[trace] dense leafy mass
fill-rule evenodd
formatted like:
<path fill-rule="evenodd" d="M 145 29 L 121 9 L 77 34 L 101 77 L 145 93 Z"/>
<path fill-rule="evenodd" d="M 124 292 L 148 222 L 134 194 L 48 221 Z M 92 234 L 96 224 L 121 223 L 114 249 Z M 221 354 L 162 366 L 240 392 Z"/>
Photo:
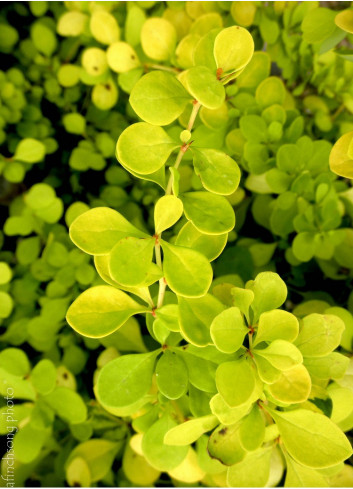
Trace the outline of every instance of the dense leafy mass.
<path fill-rule="evenodd" d="M 348 487 L 353 485 L 352 451 L 353 407 L 353 185 L 353 11 L 349 2 L 113 2 L 32 2 L 6 2 L 0 11 L 0 199 L 3 230 L 0 235 L 0 434 L 5 441 L 1 465 L 2 485 L 113 487 L 161 486 L 256 487 Z"/>

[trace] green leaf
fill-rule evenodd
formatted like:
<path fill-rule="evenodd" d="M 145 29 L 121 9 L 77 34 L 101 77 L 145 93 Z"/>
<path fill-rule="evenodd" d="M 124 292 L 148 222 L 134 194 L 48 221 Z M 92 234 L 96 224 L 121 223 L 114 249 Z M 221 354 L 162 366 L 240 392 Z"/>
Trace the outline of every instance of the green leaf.
<path fill-rule="evenodd" d="M 224 426 L 220 425 L 211 435 L 208 442 L 208 451 L 211 457 L 218 460 L 224 465 L 231 466 L 241 461 L 246 456 L 246 452 L 241 445 L 239 433 L 239 422 L 230 426 Z"/>
<path fill-rule="evenodd" d="M 169 415 L 164 415 L 152 425 L 151 425 L 144 435 L 142 441 L 142 451 L 148 463 L 157 470 L 168 471 L 173 469 L 180 465 L 187 455 L 189 446 L 169 446 L 163 442 L 166 434 L 170 430 L 177 426 L 177 424 Z"/>
<path fill-rule="evenodd" d="M 190 100 L 190 96 L 175 76 L 170 73 L 163 71 L 154 71 L 145 75 L 134 85 L 129 100 L 132 107 L 139 117 L 150 124 L 159 125 L 167 125 L 171 123 L 181 115 Z"/>
<path fill-rule="evenodd" d="M 339 138 L 337 142 L 334 145 L 331 151 L 329 160 L 330 168 L 333 172 L 343 177 L 348 178 L 353 178 L 353 160 L 349 154 L 349 150 L 353 139 L 353 131 L 350 131 Z"/>
<path fill-rule="evenodd" d="M 27 138 L 20 141 L 15 150 L 14 159 L 24 162 L 29 163 L 36 163 L 40 161 L 44 158 L 45 154 L 45 147 L 43 143 L 31 138 Z"/>
<path fill-rule="evenodd" d="M 284 84 L 281 79 L 277 77 L 272 76 L 263 80 L 259 85 L 256 90 L 256 100 L 261 107 L 264 108 L 274 105 L 274 104 L 283 105 L 285 98 L 286 93 Z"/>
<path fill-rule="evenodd" d="M 279 339 L 272 342 L 264 349 L 254 349 L 253 353 L 264 358 L 274 367 L 282 371 L 290 369 L 302 363 L 303 359 L 302 355 L 298 348 L 291 343 L 287 341 Z"/>
<path fill-rule="evenodd" d="M 222 196 L 208 193 L 209 192 L 189 192 L 181 195 L 180 197 L 183 202 L 185 215 L 200 232 L 205 234 L 216 235 L 227 233 L 233 229 L 235 224 L 235 217 L 234 212 L 230 204 L 226 198 Z"/>
<path fill-rule="evenodd" d="M 260 317 L 256 335 L 253 345 L 254 346 L 263 341 L 269 342 L 278 339 L 284 340 L 292 342 L 297 338 L 299 331 L 299 323 L 296 317 L 292 314 L 283 310 L 273 310 L 262 313 Z"/>
<path fill-rule="evenodd" d="M 292 248 L 294 256 L 301 261 L 306 262 L 310 261 L 316 253 L 318 247 L 318 243 L 316 237 L 316 232 L 302 232 L 297 234 L 294 239 L 292 244 Z"/>
<path fill-rule="evenodd" d="M 245 335 L 248 333 L 248 329 L 245 325 L 243 317 L 239 308 L 235 307 L 232 307 L 223 311 L 213 319 L 210 330 L 211 337 L 214 343 L 219 350 L 225 353 L 233 353 L 239 350 L 239 349 L 243 343 Z"/>
<path fill-rule="evenodd" d="M 83 458 L 79 457 L 76 457 L 67 464 L 66 469 L 66 479 L 70 487 L 90 487 L 91 483 L 91 479 L 89 467 Z"/>
<path fill-rule="evenodd" d="M 112 14 L 107 11 L 103 9 L 99 9 L 92 12 L 89 25 L 92 36 L 96 39 L 99 43 L 109 45 L 119 40 L 120 36 L 120 31 L 119 26 L 116 19 Z"/>
<path fill-rule="evenodd" d="M 49 433 L 44 430 L 40 430 L 35 428 L 32 423 L 28 423 L 22 427 L 16 435 L 13 442 L 13 449 L 16 460 L 24 464 L 28 464 L 34 461 L 39 455 L 46 439 Z"/>
<path fill-rule="evenodd" d="M 57 371 L 53 362 L 47 359 L 41 359 L 32 370 L 30 379 L 37 392 L 44 395 L 50 393 L 54 388 L 56 384 L 57 375 Z"/>
<path fill-rule="evenodd" d="M 256 385 L 254 369 L 253 368 L 246 359 L 239 359 L 239 360 L 222 363 L 217 369 L 216 374 L 216 384 L 218 391 L 230 407 L 235 407 L 243 404 L 247 402 L 253 394 Z M 235 384 L 234 379 L 238 379 Z"/>
<path fill-rule="evenodd" d="M 204 392 L 208 392 L 215 393 L 216 389 L 215 380 L 216 364 L 210 361 L 193 354 L 194 352 L 190 351 L 190 347 L 187 349 L 182 351 L 182 357 L 186 364 L 188 369 L 189 375 L 189 382 L 195 387 L 200 390 Z"/>
<path fill-rule="evenodd" d="M 261 447 L 264 440 L 265 434 L 265 422 L 262 414 L 260 409 L 256 404 L 254 406 L 248 415 L 242 420 L 239 431 L 240 441 L 243 448 L 247 451 L 252 451 L 256 450 Z"/>
<path fill-rule="evenodd" d="M 335 29 L 335 25 L 334 21 L 335 17 L 335 12 L 328 8 L 315 8 L 307 12 L 301 25 L 303 33 L 303 38 L 306 42 L 311 43 L 317 43 L 323 41 L 330 36 Z"/>
<path fill-rule="evenodd" d="M 349 365 L 349 358 L 341 354 L 342 353 L 333 352 L 323 357 L 306 357 L 304 360 L 304 365 L 308 370 L 310 374 L 319 379 L 341 379 L 344 375 Z"/>
<path fill-rule="evenodd" d="M 222 424 L 227 426 L 232 425 L 236 423 L 249 413 L 252 403 L 246 403 L 242 405 L 232 408 L 228 406 L 220 394 L 216 394 L 210 401 L 210 407 L 212 412 L 219 420 Z"/>
<path fill-rule="evenodd" d="M 156 357 L 159 352 L 159 351 L 140 354 L 130 354 L 119 357 L 106 364 L 102 369 L 98 377 L 96 388 L 96 394 L 99 401 L 104 407 L 111 408 L 116 408 L 128 406 L 136 403 L 147 394 L 151 386 Z"/>
<path fill-rule="evenodd" d="M 232 287 L 231 291 L 232 299 L 232 304 L 236 307 L 238 307 L 243 314 L 248 318 L 249 318 L 249 308 L 254 298 L 254 294 L 251 290 L 245 289 L 243 289 L 239 287 Z"/>
<path fill-rule="evenodd" d="M 97 438 L 85 441 L 77 445 L 71 452 L 65 464 L 67 470 L 72 462 L 78 458 L 85 461 L 89 469 L 91 481 L 96 482 L 102 479 L 110 470 L 119 447 L 118 443 L 109 440 Z"/>
<path fill-rule="evenodd" d="M 155 205 L 154 213 L 154 217 L 155 227 L 156 234 L 159 234 L 171 227 L 180 219 L 183 214 L 183 204 L 180 199 L 173 195 L 165 195 L 158 200 Z"/>
<path fill-rule="evenodd" d="M 207 415 L 195 419 L 189 420 L 172 428 L 168 431 L 164 437 L 164 442 L 166 445 L 181 446 L 186 446 L 191 444 L 198 440 L 201 436 L 203 434 L 213 429 L 218 423 L 218 419 L 213 415 Z"/>
<path fill-rule="evenodd" d="M 119 213 L 112 209 L 105 207 L 97 207 L 82 214 L 76 218 L 70 227 L 70 238 L 77 246 L 88 254 L 99 255 L 104 255 L 108 254 L 117 242 L 122 239 L 128 237 L 145 238 L 149 236 L 136 228 Z"/>
<path fill-rule="evenodd" d="M 166 19 L 159 17 L 150 17 L 143 25 L 141 32 L 141 44 L 144 51 L 148 57 L 158 61 L 168 60 L 174 52 L 177 39 L 176 31 L 173 25 Z"/>
<path fill-rule="evenodd" d="M 166 162 L 170 155 L 178 146 L 161 127 L 155 126 L 144 122 L 140 122 L 130 126 L 122 132 L 118 140 L 117 147 L 117 158 L 127 169 L 142 175 L 150 174 L 160 169 Z"/>
<path fill-rule="evenodd" d="M 156 369 L 156 378 L 159 391 L 166 397 L 173 400 L 181 397 L 186 393 L 188 386 L 188 371 L 186 365 L 181 356 L 176 355 L 175 353 L 169 350 L 166 350 L 157 362 Z"/>
<path fill-rule="evenodd" d="M 34 401 L 36 398 L 36 393 L 31 383 L 27 380 L 12 374 L 3 368 L 0 367 L 0 392 L 3 396 L 7 396 L 9 386 L 11 386 L 12 394 L 15 399 L 26 399 Z"/>
<path fill-rule="evenodd" d="M 129 443 L 127 443 L 124 453 L 122 463 L 122 468 L 128 480 L 137 486 L 144 486 L 149 487 L 153 486 L 156 481 L 160 478 L 161 473 L 152 467 L 146 460 L 144 456 L 140 455 L 133 451 Z"/>
<path fill-rule="evenodd" d="M 251 307 L 254 313 L 254 322 L 256 322 L 260 315 L 264 312 L 278 308 L 285 302 L 287 295 L 287 288 L 285 284 L 278 274 L 271 272 L 263 272 L 258 274 L 254 281 L 249 282 L 246 284 L 246 288 L 251 290 L 254 294 L 254 299 L 251 305 Z"/>
<path fill-rule="evenodd" d="M 304 357 L 321 357 L 330 353 L 339 346 L 342 334 L 345 326 L 342 320 L 338 317 L 334 315 L 323 315 L 314 313 L 307 316 L 301 322 L 299 335 L 295 342 L 296 345 L 300 350 Z"/>
<path fill-rule="evenodd" d="M 254 42 L 250 33 L 244 28 L 237 26 L 234 26 L 223 29 L 216 37 L 214 47 L 214 55 L 218 69 L 222 69 L 222 74 L 239 71 L 249 63 L 252 57 L 254 50 Z"/>
<path fill-rule="evenodd" d="M 202 184 L 206 190 L 223 195 L 231 195 L 237 188 L 240 181 L 240 171 L 236 162 L 226 154 L 221 151 L 210 149 L 194 149 L 194 155 L 193 162 L 196 174 L 200 177 Z"/>
<path fill-rule="evenodd" d="M 278 427 L 282 441 L 289 454 L 297 462 L 307 467 L 316 468 L 322 468 L 331 467 L 347 459 L 352 453 L 352 449 L 348 440 L 344 434 L 332 421 L 322 414 L 302 409 L 287 412 L 271 411 L 271 415 L 274 419 Z"/>
<path fill-rule="evenodd" d="M 164 257 L 163 266 L 163 270 L 167 284 L 172 291 L 181 296 L 194 298 L 201 297 L 206 294 L 211 284 L 213 275 L 212 268 L 205 256 L 198 252 L 192 249 L 179 246 L 173 245 L 162 240 L 161 243 Z"/>
<path fill-rule="evenodd" d="M 290 404 L 295 403 L 305 402 L 308 398 L 311 391 L 311 378 L 306 368 L 302 365 L 298 365 L 290 369 L 282 372 L 278 380 L 268 386 L 268 390 L 273 397 L 275 399 L 281 402 Z"/>
<path fill-rule="evenodd" d="M 289 455 L 285 454 L 287 470 L 286 472 L 285 487 L 330 487 L 326 479 L 319 471 L 306 467 L 295 462 Z"/>
<path fill-rule="evenodd" d="M 271 445 L 270 447 L 263 448 L 247 454 L 241 461 L 233 465 L 228 469 L 227 476 L 227 480 L 229 487 L 265 487 L 270 475 L 272 449 Z"/>
<path fill-rule="evenodd" d="M 121 326 L 133 315 L 147 311 L 146 307 L 140 305 L 125 293 L 113 287 L 103 285 L 93 287 L 83 292 L 73 303 L 69 308 L 66 317 L 67 321 L 72 328 L 79 333 L 92 338 L 98 338 L 106 336 L 114 332 Z"/>
<path fill-rule="evenodd" d="M 213 296 L 209 294 L 199 298 L 191 298 L 178 297 L 179 309 L 180 332 L 187 341 L 199 347 L 203 347 L 212 343 L 210 332 L 210 328 L 212 321 L 225 307 Z"/>
<path fill-rule="evenodd" d="M 353 33 L 353 17 L 351 8 L 346 10 L 340 11 L 335 17 L 335 24 L 341 29 L 349 33 Z"/>
<path fill-rule="evenodd" d="M 154 238 L 148 238 L 144 239 L 132 237 L 126 237 L 119 241 L 112 249 L 110 253 L 109 266 L 109 273 L 114 280 L 124 286 L 139 286 L 145 283 L 152 264 L 152 259 L 155 242 Z"/>
<path fill-rule="evenodd" d="M 121 73 L 125 73 L 136 68 L 140 66 L 140 62 L 138 57 L 135 51 L 127 42 L 117 41 L 110 45 L 107 50 L 107 62 L 109 66 L 114 72 Z"/>
<path fill-rule="evenodd" d="M 58 386 L 50 393 L 43 397 L 44 401 L 52 408 L 59 417 L 68 422 L 74 424 L 81 423 L 86 420 L 87 414 L 87 408 L 80 395 L 71 389 L 70 388 Z"/>
<path fill-rule="evenodd" d="M 275 382 L 279 379 L 281 375 L 281 371 L 277 369 L 267 360 L 261 356 L 255 355 L 254 358 L 257 368 L 258 373 L 261 380 L 267 384 L 271 384 Z"/>
<path fill-rule="evenodd" d="M 183 80 L 188 91 L 192 96 L 195 99 L 203 106 L 210 109 L 217 109 L 222 105 L 225 99 L 225 91 L 224 87 L 213 72 L 208 68 L 204 66 L 194 66 L 186 71 L 184 75 Z"/>
<path fill-rule="evenodd" d="M 31 367 L 27 356 L 25 352 L 20 349 L 16 348 L 6 348 L 0 352 L 0 364 L 4 366 L 6 371 L 13 375 L 20 377 L 26 377 L 30 371 Z"/>
<path fill-rule="evenodd" d="M 181 228 L 176 239 L 175 244 L 181 246 L 194 249 L 205 255 L 208 260 L 212 261 L 220 255 L 226 245 L 228 234 L 215 235 L 203 234 L 189 221 Z"/>

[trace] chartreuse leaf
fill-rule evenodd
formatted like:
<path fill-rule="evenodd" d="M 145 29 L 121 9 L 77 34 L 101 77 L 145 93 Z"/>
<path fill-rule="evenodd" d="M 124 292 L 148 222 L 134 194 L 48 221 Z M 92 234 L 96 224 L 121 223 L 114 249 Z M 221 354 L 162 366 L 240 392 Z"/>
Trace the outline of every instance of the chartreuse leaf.
<path fill-rule="evenodd" d="M 82 214 L 76 218 L 70 227 L 70 238 L 77 246 L 88 254 L 99 255 L 104 255 L 109 253 L 114 246 L 119 240 L 130 236 L 143 238 L 148 236 L 136 228 L 119 213 L 112 209 L 105 207 L 97 207 Z"/>
<path fill-rule="evenodd" d="M 203 106 L 209 109 L 217 109 L 222 105 L 225 99 L 225 91 L 224 87 L 213 72 L 208 68 L 204 66 L 194 66 L 186 71 L 183 78 L 183 81 L 190 94 Z"/>
<path fill-rule="evenodd" d="M 96 394 L 100 403 L 108 408 L 123 407 L 131 405 L 137 402 L 146 395 L 151 386 L 152 378 L 156 357 L 160 350 L 141 354 L 130 354 L 119 357 L 106 364 L 102 369 L 98 377 L 96 389 Z"/>
<path fill-rule="evenodd" d="M 342 319 L 345 325 L 345 329 L 342 334 L 340 344 L 345 350 L 352 351 L 353 345 L 353 318 L 352 314 L 348 311 L 340 307 L 331 307 L 323 311 L 327 314 L 331 314 L 337 316 Z"/>
<path fill-rule="evenodd" d="M 238 287 L 231 287 L 232 304 L 236 307 L 238 307 L 243 314 L 249 319 L 249 308 L 254 299 L 254 294 L 251 290 L 245 289 Z"/>
<path fill-rule="evenodd" d="M 246 288 L 251 290 L 254 294 L 254 299 L 251 305 L 252 310 L 254 314 L 254 322 L 256 322 L 260 315 L 264 312 L 276 309 L 282 305 L 286 299 L 287 295 L 287 288 L 285 284 L 278 274 L 271 272 L 263 272 L 258 274 L 254 281 L 251 281 L 246 284 Z"/>
<path fill-rule="evenodd" d="M 118 450 L 119 450 L 119 444 L 109 440 L 103 439 L 91 439 L 79 444 L 73 449 L 68 458 L 65 465 L 67 470 L 72 462 L 78 458 L 84 460 L 89 468 L 90 478 L 93 483 L 100 480 L 107 474 L 111 467 Z"/>
<path fill-rule="evenodd" d="M 150 58 L 160 61 L 168 60 L 174 52 L 177 39 L 176 31 L 173 25 L 166 19 L 159 17 L 152 17 L 147 19 L 143 25 L 141 32 L 141 45 L 146 55 Z"/>
<path fill-rule="evenodd" d="M 239 430 L 240 442 L 243 448 L 247 451 L 253 451 L 258 449 L 262 444 L 264 440 L 265 434 L 265 422 L 263 416 L 259 407 L 255 404 L 250 412 L 241 422 Z"/>
<path fill-rule="evenodd" d="M 131 70 L 140 66 L 140 62 L 138 57 L 135 51 L 127 42 L 117 41 L 110 45 L 107 51 L 107 62 L 109 66 L 114 72 L 121 73 L 125 73 Z"/>
<path fill-rule="evenodd" d="M 66 478 L 69 486 L 74 487 L 90 487 L 91 483 L 91 479 L 89 467 L 86 461 L 81 457 L 76 457 L 67 463 L 66 470 Z"/>
<path fill-rule="evenodd" d="M 292 457 L 285 453 L 286 464 L 287 470 L 286 472 L 285 487 L 330 487 L 326 479 L 319 471 L 309 468 L 297 463 Z"/>
<path fill-rule="evenodd" d="M 166 350 L 157 362 L 156 369 L 156 378 L 159 391 L 166 397 L 173 400 L 181 397 L 186 393 L 188 386 L 188 371 L 186 365 L 181 356 L 177 355 L 173 352 L 169 350 Z"/>
<path fill-rule="evenodd" d="M 208 451 L 212 458 L 214 458 L 226 465 L 230 466 L 241 461 L 246 456 L 246 452 L 241 445 L 239 433 L 239 423 L 236 423 L 230 426 L 219 426 L 211 435 L 208 442 Z"/>
<path fill-rule="evenodd" d="M 126 322 L 128 318 L 137 313 L 145 312 L 147 309 L 136 302 L 129 296 L 123 292 L 111 286 L 102 285 L 93 287 L 83 292 L 71 305 L 68 310 L 66 318 L 70 326 L 76 331 L 85 336 L 96 338 L 103 337 L 115 331 Z"/>
<path fill-rule="evenodd" d="M 97 254 L 94 258 L 94 263 L 98 273 L 102 279 L 110 285 L 112 285 L 127 292 L 129 292 L 139 297 L 147 303 L 149 302 L 150 297 L 149 292 L 147 287 L 153 283 L 161 278 L 162 274 L 161 270 L 153 263 L 147 275 L 146 282 L 143 286 L 139 287 L 132 287 L 124 286 L 116 282 L 111 276 L 109 270 L 109 265 L 110 255 L 105 255 L 97 256 Z"/>
<path fill-rule="evenodd" d="M 283 310 L 273 310 L 262 313 L 260 317 L 256 335 L 253 345 L 254 346 L 263 341 L 272 341 L 278 339 L 280 339 L 292 342 L 297 338 L 299 331 L 299 323 L 296 317 L 292 314 Z"/>
<path fill-rule="evenodd" d="M 212 321 L 225 307 L 213 296 L 207 293 L 205 296 L 198 298 L 190 298 L 178 297 L 179 309 L 179 313 L 180 331 L 184 338 L 191 343 L 197 346 L 202 347 L 212 343 L 210 332 L 210 328 Z"/>
<path fill-rule="evenodd" d="M 177 197 L 173 195 L 165 195 L 158 200 L 155 205 L 154 214 L 155 230 L 157 234 L 161 233 L 165 230 L 173 226 L 180 218 L 183 214 L 183 204 L 181 200 Z"/>
<path fill-rule="evenodd" d="M 181 228 L 178 234 L 175 243 L 177 245 L 195 249 L 206 256 L 209 261 L 212 261 L 220 255 L 226 245 L 228 234 L 215 235 L 203 234 L 189 221 Z"/>
<path fill-rule="evenodd" d="M 32 385 L 28 380 L 12 374 L 3 368 L 0 367 L 0 393 L 6 397 L 8 388 L 10 385 L 13 392 L 13 397 L 16 399 L 22 399 L 35 400 L 36 396 L 36 392 Z"/>
<path fill-rule="evenodd" d="M 267 360 L 263 357 L 256 355 L 256 349 L 254 358 L 259 376 L 262 381 L 268 384 L 271 384 L 275 382 L 279 379 L 281 375 L 281 370 L 277 369 Z"/>
<path fill-rule="evenodd" d="M 348 440 L 342 431 L 328 418 L 322 414 L 302 409 L 298 409 L 290 412 L 269 411 L 272 417 L 273 417 L 278 427 L 283 444 L 290 455 L 297 462 L 307 467 L 318 468 L 332 467 L 348 458 L 352 453 L 352 449 Z"/>
<path fill-rule="evenodd" d="M 216 416 L 212 415 L 207 415 L 187 421 L 176 426 L 172 428 L 165 434 L 164 439 L 164 443 L 167 445 L 181 446 L 185 446 L 189 445 L 193 443 L 201 437 L 201 435 L 213 429 L 218 424 L 218 420 Z"/>
<path fill-rule="evenodd" d="M 209 437 L 206 435 L 202 435 L 196 443 L 196 449 L 198 458 L 198 462 L 201 469 L 207 474 L 225 474 L 225 467 L 219 461 L 212 458 L 208 452 L 207 446 Z"/>
<path fill-rule="evenodd" d="M 353 14 L 351 9 L 347 9 L 340 12 L 335 16 L 335 24 L 341 29 L 352 34 L 353 32 Z"/>
<path fill-rule="evenodd" d="M 285 95 L 285 88 L 283 83 L 281 79 L 273 76 L 264 79 L 259 85 L 256 90 L 256 100 L 261 107 L 264 108 L 277 104 L 281 105 L 284 103 Z"/>
<path fill-rule="evenodd" d="M 168 471 L 178 466 L 185 458 L 188 452 L 188 446 L 170 446 L 164 442 L 165 436 L 168 432 L 178 426 L 176 422 L 169 415 L 164 415 L 150 426 L 144 435 L 142 441 L 142 450 L 145 457 L 149 464 L 157 470 Z"/>
<path fill-rule="evenodd" d="M 188 370 L 189 374 L 189 381 L 191 385 L 204 392 L 208 392 L 215 393 L 216 391 L 215 378 L 216 364 L 197 355 L 188 348 L 187 350 L 182 350 L 181 355 L 187 365 Z"/>
<path fill-rule="evenodd" d="M 128 479 L 131 483 L 137 486 L 141 486 L 150 487 L 154 485 L 155 481 L 159 479 L 161 473 L 155 469 L 146 461 L 145 457 L 135 452 L 127 442 L 122 461 L 122 466 L 124 473 Z"/>
<path fill-rule="evenodd" d="M 227 481 L 230 487 L 264 487 L 269 479 L 271 464 L 272 446 L 268 447 L 262 448 L 246 454 L 246 456 L 240 461 L 229 468 L 227 475 Z"/>
<path fill-rule="evenodd" d="M 117 143 L 117 159 L 128 169 L 143 175 L 150 174 L 157 171 L 163 166 L 174 149 L 176 149 L 178 146 L 162 128 L 143 122 L 132 124 L 121 133 Z"/>
<path fill-rule="evenodd" d="M 212 268 L 205 256 L 198 252 L 190 248 L 173 245 L 162 240 L 161 243 L 164 257 L 163 264 L 163 270 L 167 284 L 173 292 L 184 297 L 200 297 L 206 294 L 211 284 L 213 275 Z"/>
<path fill-rule="evenodd" d="M 170 73 L 163 71 L 154 71 L 145 75 L 134 85 L 129 100 L 132 107 L 140 118 L 151 124 L 158 125 L 166 125 L 171 123 L 181 115 L 191 98 L 181 83 Z"/>
<path fill-rule="evenodd" d="M 25 352 L 18 348 L 6 348 L 0 352 L 0 364 L 4 366 L 5 370 L 11 374 L 20 377 L 26 376 L 29 372 L 31 367 L 27 356 Z"/>
<path fill-rule="evenodd" d="M 245 325 L 243 317 L 239 308 L 235 307 L 231 307 L 223 311 L 213 319 L 210 330 L 211 337 L 216 347 L 221 351 L 225 353 L 234 353 L 240 348 L 243 343 L 245 335 L 248 333 L 248 329 Z"/>
<path fill-rule="evenodd" d="M 183 202 L 185 215 L 200 232 L 206 234 L 217 235 L 226 233 L 232 230 L 235 224 L 235 217 L 234 212 L 230 204 L 226 198 L 222 196 L 208 193 L 209 192 L 189 192 L 181 195 L 180 197 Z"/>
<path fill-rule="evenodd" d="M 47 430 L 40 430 L 35 428 L 32 423 L 28 423 L 20 429 L 14 438 L 13 445 L 13 451 L 17 461 L 27 464 L 35 460 L 39 455 L 45 441 L 49 434 Z"/>
<path fill-rule="evenodd" d="M 253 351 L 254 355 L 260 356 L 264 358 L 274 367 L 282 371 L 290 369 L 301 363 L 302 363 L 303 359 L 302 355 L 298 348 L 290 342 L 283 340 L 274 340 L 271 344 L 264 349 L 254 349 Z"/>
<path fill-rule="evenodd" d="M 223 363 L 217 368 L 216 375 L 216 385 L 218 391 L 230 407 L 235 407 L 245 403 L 249 400 L 254 391 L 256 386 L 254 370 L 247 360 L 245 358 Z"/>
<path fill-rule="evenodd" d="M 119 283 L 126 286 L 138 286 L 145 283 L 147 276 L 152 263 L 152 259 L 155 242 L 154 238 L 150 238 L 144 239 L 132 237 L 126 237 L 119 241 L 112 249 L 110 253 L 109 266 L 109 272 L 112 278 Z"/>
<path fill-rule="evenodd" d="M 68 422 L 74 424 L 84 422 L 87 416 L 87 408 L 81 397 L 76 392 L 69 388 L 58 386 L 50 393 L 44 396 L 43 398 L 48 405 L 52 408 L 59 417 Z"/>
<path fill-rule="evenodd" d="M 275 382 L 268 386 L 268 390 L 273 397 L 277 400 L 284 403 L 297 403 L 304 402 L 308 399 L 311 389 L 311 378 L 306 368 L 302 365 L 298 365 L 288 370 L 282 371 L 280 377 Z"/>
<path fill-rule="evenodd" d="M 347 133 L 340 137 L 333 147 L 330 154 L 329 162 L 331 170 L 335 173 L 343 177 L 348 178 L 353 178 L 353 156 L 351 153 L 351 146 L 353 138 L 353 131 Z"/>
<path fill-rule="evenodd" d="M 174 304 L 167 304 L 155 310 L 156 317 L 154 325 L 158 321 L 165 327 L 171 331 L 175 332 L 179 332 L 180 328 L 179 323 L 179 312 L 178 305 Z"/>
<path fill-rule="evenodd" d="M 110 13 L 103 9 L 93 11 L 90 20 L 90 30 L 93 36 L 99 43 L 109 45 L 119 40 L 120 36 L 120 30 L 117 22 L 114 16 Z"/>
<path fill-rule="evenodd" d="M 345 327 L 343 321 L 338 317 L 334 315 L 324 315 L 313 313 L 303 318 L 300 327 L 300 332 L 298 337 L 295 342 L 296 345 L 300 350 L 304 357 L 318 357 L 325 356 L 339 346 L 342 334 Z"/>
<path fill-rule="evenodd" d="M 226 154 L 221 151 L 213 149 L 196 149 L 193 151 L 194 155 L 193 162 L 196 174 L 201 178 L 201 181 L 205 189 L 217 194 L 226 195 L 232 194 L 238 187 L 240 180 L 240 171 L 236 162 Z"/>
<path fill-rule="evenodd" d="M 172 478 L 187 484 L 193 484 L 200 481 L 204 478 L 206 474 L 199 466 L 197 454 L 193 448 L 189 447 L 187 455 L 181 464 L 177 467 L 168 472 L 169 476 Z"/>
<path fill-rule="evenodd" d="M 40 161 L 44 158 L 45 154 L 45 145 L 40 141 L 31 138 L 27 138 L 20 141 L 15 150 L 14 159 L 20 161 L 31 164 L 36 163 Z"/>
<path fill-rule="evenodd" d="M 227 426 L 232 425 L 236 423 L 245 416 L 249 413 L 250 407 L 252 403 L 246 403 L 237 407 L 232 408 L 228 406 L 220 394 L 216 394 L 210 401 L 210 407 L 212 412 L 219 420 L 222 424 Z"/>
<path fill-rule="evenodd" d="M 304 357 L 304 364 L 310 373 L 310 374 L 319 379 L 341 379 L 344 375 L 349 365 L 349 358 L 337 352 L 333 352 L 323 357 Z"/>
<path fill-rule="evenodd" d="M 214 47 L 214 55 L 218 69 L 222 69 L 222 74 L 239 71 L 247 65 L 251 59 L 254 51 L 254 42 L 250 33 L 244 28 L 237 26 L 233 26 L 222 30 L 215 38 Z"/>
<path fill-rule="evenodd" d="M 54 388 L 56 383 L 57 373 L 55 366 L 49 359 L 41 359 L 36 365 L 33 369 L 31 373 L 31 381 L 36 390 L 41 394 L 47 394 L 51 392 Z"/>

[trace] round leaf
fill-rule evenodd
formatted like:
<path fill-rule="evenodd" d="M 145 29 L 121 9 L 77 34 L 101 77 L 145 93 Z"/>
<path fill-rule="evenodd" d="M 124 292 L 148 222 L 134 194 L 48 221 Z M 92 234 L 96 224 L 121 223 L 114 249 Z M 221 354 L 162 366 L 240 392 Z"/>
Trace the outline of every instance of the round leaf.
<path fill-rule="evenodd" d="M 208 68 L 204 66 L 196 66 L 187 70 L 184 76 L 183 80 L 187 89 L 194 99 L 195 99 L 203 106 L 210 109 L 217 109 L 222 105 L 225 99 L 225 90 L 222 84 L 216 77 L 214 73 Z"/>
<path fill-rule="evenodd" d="M 214 343 L 219 350 L 225 353 L 233 353 L 237 351 L 243 343 L 245 335 L 248 333 L 248 328 L 245 326 L 243 317 L 238 307 L 232 307 L 225 310 L 213 319 L 210 330 L 211 336 Z"/>
<path fill-rule="evenodd" d="M 103 285 L 90 288 L 82 293 L 73 303 L 68 310 L 66 318 L 70 326 L 76 331 L 85 336 L 93 338 L 100 338 L 112 333 L 125 323 L 132 315 L 146 311 L 146 308 L 137 303 L 129 296 L 123 292 L 113 287 Z"/>
<path fill-rule="evenodd" d="M 154 216 L 155 228 L 156 234 L 160 234 L 165 230 L 173 226 L 180 218 L 183 214 L 183 204 L 181 200 L 173 195 L 165 195 L 158 200 L 155 206 L 154 212 Z"/>
<path fill-rule="evenodd" d="M 170 350 L 166 350 L 158 361 L 156 367 L 156 375 L 157 385 L 161 393 L 166 397 L 173 400 L 181 397 L 186 393 L 188 386 L 188 373 L 187 368 L 182 358 Z"/>
<path fill-rule="evenodd" d="M 222 30 L 216 37 L 214 45 L 214 56 L 216 61 L 217 67 L 222 69 L 223 73 L 234 72 L 239 71 L 247 65 L 251 59 L 254 51 L 254 42 L 250 33 L 244 28 L 237 26 L 233 26 Z"/>
<path fill-rule="evenodd" d="M 142 122 L 134 124 L 125 129 L 120 136 L 117 145 L 117 157 L 127 169 L 145 175 L 155 172 L 163 166 L 174 149 L 178 147 L 174 142 L 162 128 Z"/>
<path fill-rule="evenodd" d="M 238 359 L 240 360 L 222 363 L 218 368 L 216 372 L 216 383 L 218 391 L 230 407 L 235 407 L 245 403 L 249 400 L 255 389 L 255 377 L 254 370 L 250 365 L 248 361 L 244 359 Z M 237 378 L 237 382 L 233 381 Z"/>
<path fill-rule="evenodd" d="M 154 71 L 142 77 L 135 85 L 130 96 L 130 104 L 139 117 L 150 124 L 159 125 L 166 125 L 171 123 L 181 115 L 190 99 L 189 95 L 186 91 L 181 83 L 170 73 L 162 71 Z"/>

